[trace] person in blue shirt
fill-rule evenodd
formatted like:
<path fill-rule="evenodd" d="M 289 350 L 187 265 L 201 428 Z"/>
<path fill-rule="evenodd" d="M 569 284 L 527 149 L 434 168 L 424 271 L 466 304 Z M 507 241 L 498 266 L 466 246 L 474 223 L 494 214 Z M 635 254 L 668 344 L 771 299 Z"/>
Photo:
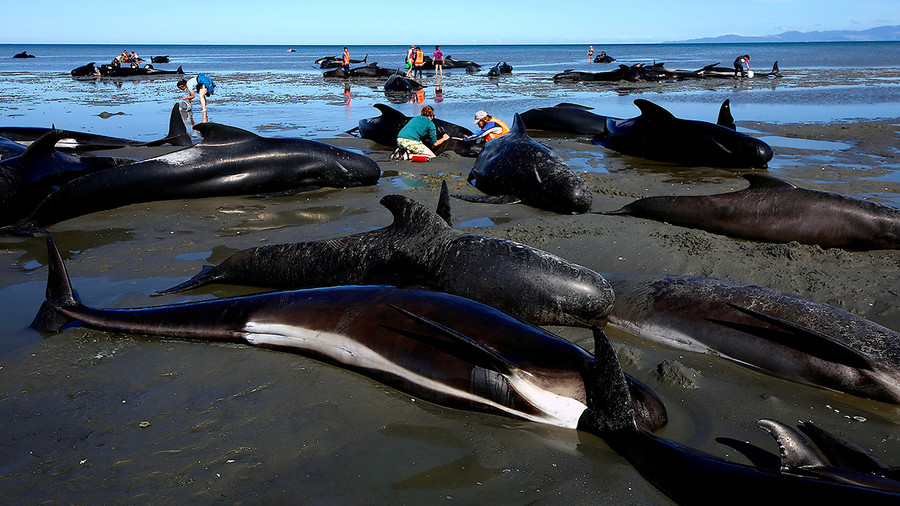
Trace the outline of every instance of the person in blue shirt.
<path fill-rule="evenodd" d="M 207 110 L 207 96 L 213 95 L 215 88 L 215 82 L 203 73 L 199 73 L 198 75 L 188 80 L 181 79 L 175 84 L 179 89 L 190 92 L 188 96 L 181 99 L 189 103 L 195 96 L 195 90 L 199 97 L 201 104 L 201 110 L 204 122 L 208 121 Z"/>
<path fill-rule="evenodd" d="M 431 158 L 436 156 L 434 153 L 423 141 L 429 141 L 435 148 L 450 138 L 446 132 L 439 140 L 437 137 L 436 128 L 433 122 L 434 116 L 434 111 L 432 107 L 427 105 L 422 108 L 420 115 L 409 120 L 403 128 L 399 131 L 397 139 L 398 150 L 392 155 L 392 159 L 399 155 L 399 150 L 405 150 L 410 154 L 421 154 Z"/>
<path fill-rule="evenodd" d="M 480 110 L 475 113 L 475 119 L 473 123 L 477 125 L 481 130 L 475 134 L 462 138 L 465 140 L 477 141 L 483 138 L 487 142 L 506 134 L 510 131 L 509 127 L 502 121 L 489 115 L 486 111 Z"/>

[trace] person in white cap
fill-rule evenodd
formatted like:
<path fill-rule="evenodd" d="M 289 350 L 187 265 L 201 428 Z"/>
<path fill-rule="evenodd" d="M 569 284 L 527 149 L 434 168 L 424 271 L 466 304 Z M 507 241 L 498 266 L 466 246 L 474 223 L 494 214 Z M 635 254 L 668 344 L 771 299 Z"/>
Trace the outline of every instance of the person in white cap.
<path fill-rule="evenodd" d="M 463 138 L 466 140 L 477 140 L 483 138 L 488 142 L 509 132 L 509 127 L 502 121 L 489 115 L 486 111 L 480 110 L 475 113 L 475 120 L 473 123 L 478 125 L 481 130 L 474 134 Z"/>

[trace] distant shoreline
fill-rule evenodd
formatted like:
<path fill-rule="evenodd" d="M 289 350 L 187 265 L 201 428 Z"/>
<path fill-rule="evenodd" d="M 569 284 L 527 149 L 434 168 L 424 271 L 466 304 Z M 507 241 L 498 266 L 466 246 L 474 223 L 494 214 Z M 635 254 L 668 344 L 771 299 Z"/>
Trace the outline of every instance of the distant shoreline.
<path fill-rule="evenodd" d="M 451 41 L 441 41 L 442 45 L 463 47 L 480 46 L 579 46 L 595 44 L 618 46 L 673 44 L 744 44 L 767 43 L 819 43 L 896 42 L 900 41 L 900 25 L 885 25 L 862 30 L 839 30 L 804 32 L 790 31 L 770 35 L 754 36 L 746 36 L 734 34 L 672 41 L 616 42 L 591 41 L 577 42 L 482 43 L 455 43 Z M 333 47 L 338 44 L 309 44 L 287 43 L 274 44 L 214 43 L 210 42 L 175 44 L 164 42 L 131 42 L 0 42 L 0 46 L 43 45 L 53 45 L 118 46 L 122 45 L 135 46 L 228 46 L 291 47 Z M 389 44 L 367 43 L 353 45 L 358 47 L 379 46 L 389 46 L 405 47 L 407 44 Z"/>

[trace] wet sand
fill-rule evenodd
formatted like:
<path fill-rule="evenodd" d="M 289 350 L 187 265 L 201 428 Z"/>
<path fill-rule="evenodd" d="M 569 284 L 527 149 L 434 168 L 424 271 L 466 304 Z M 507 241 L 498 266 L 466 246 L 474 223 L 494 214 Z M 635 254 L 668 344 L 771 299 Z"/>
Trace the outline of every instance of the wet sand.
<path fill-rule="evenodd" d="M 0 450 L 0 478 L 7 495 L 25 502 L 93 502 L 129 499 L 138 502 L 270 502 L 411 503 L 442 500 L 467 503 L 664 503 L 668 501 L 598 438 L 578 432 L 430 405 L 360 376 L 298 356 L 240 346 L 173 341 L 73 328 L 46 337 L 26 328 L 41 302 L 46 274 L 43 238 L 2 238 L 2 329 L 18 351 L 0 357 L 0 415 L 6 420 Z M 464 181 L 474 160 L 449 155 L 427 163 L 389 162 L 390 150 L 363 139 L 342 135 L 325 141 L 363 152 L 380 163 L 384 176 L 377 186 L 264 199 L 245 197 L 140 204 L 73 219 L 49 228 L 65 256 L 75 288 L 89 306 L 134 307 L 251 293 L 253 289 L 219 285 L 165 298 L 149 298 L 151 292 L 173 285 L 242 248 L 263 244 L 337 237 L 388 225 L 391 215 L 377 203 L 383 195 L 400 192 L 433 208 L 443 179 L 454 193 L 478 193 Z M 900 251 L 855 252 L 796 244 L 769 244 L 744 241 L 637 218 L 593 214 L 562 216 L 519 205 L 483 205 L 454 200 L 452 210 L 455 227 L 528 244 L 601 272 L 661 273 L 715 277 L 777 289 L 825 302 L 900 331 Z M 717 436 L 749 441 L 777 454 L 775 441 L 754 426 L 758 418 L 768 417 L 791 423 L 807 419 L 857 443 L 893 465 L 900 465 L 900 408 L 774 379 L 709 355 L 674 351 L 610 330 L 626 371 L 650 385 L 665 401 L 671 422 L 660 435 L 746 464 L 744 457 L 714 441 Z M 777 147 L 770 173 L 805 187 L 863 196 L 898 205 L 898 120 L 815 124 L 737 124 L 758 136 L 842 143 L 842 148 Z M 669 194 L 711 194 L 746 187 L 738 171 L 676 167 L 620 156 L 579 138 L 534 134 L 584 175 L 594 191 L 594 211 L 614 210 L 640 197 Z M 591 350 L 590 333 L 581 329 L 552 328 L 563 337 Z"/>

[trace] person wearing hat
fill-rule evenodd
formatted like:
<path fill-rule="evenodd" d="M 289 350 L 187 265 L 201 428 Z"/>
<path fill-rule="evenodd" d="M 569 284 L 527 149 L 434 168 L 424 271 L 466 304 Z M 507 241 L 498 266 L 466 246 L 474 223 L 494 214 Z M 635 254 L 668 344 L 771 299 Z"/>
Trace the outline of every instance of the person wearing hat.
<path fill-rule="evenodd" d="M 397 139 L 398 150 L 392 155 L 392 159 L 399 157 L 400 151 L 404 150 L 411 155 L 424 155 L 430 159 L 436 156 L 432 150 L 427 147 L 423 141 L 427 139 L 432 145 L 436 147 L 451 137 L 445 133 L 439 140 L 437 137 L 436 127 L 433 123 L 434 115 L 434 111 L 432 107 L 427 105 L 422 108 L 420 115 L 409 120 L 403 128 L 399 131 Z"/>
<path fill-rule="evenodd" d="M 475 119 L 473 123 L 478 125 L 481 130 L 473 135 L 465 137 L 464 140 L 477 140 L 483 138 L 488 142 L 509 132 L 509 127 L 502 121 L 489 115 L 486 111 L 480 110 L 475 113 Z"/>

